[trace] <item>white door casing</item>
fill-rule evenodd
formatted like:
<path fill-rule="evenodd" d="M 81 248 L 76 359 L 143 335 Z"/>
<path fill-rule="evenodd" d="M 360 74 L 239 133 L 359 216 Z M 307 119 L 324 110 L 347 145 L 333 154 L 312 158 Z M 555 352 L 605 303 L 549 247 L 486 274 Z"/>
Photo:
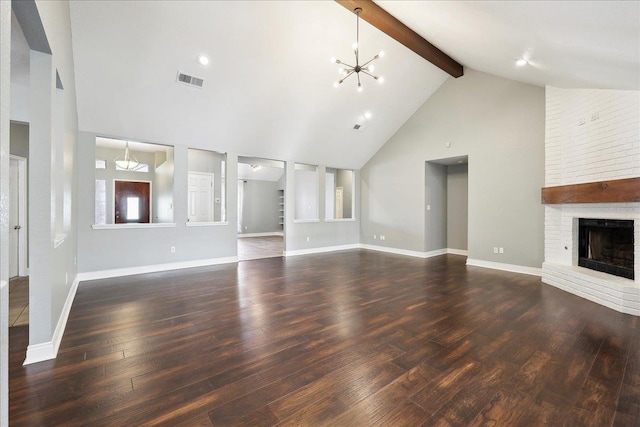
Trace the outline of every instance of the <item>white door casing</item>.
<path fill-rule="evenodd" d="M 214 175 L 205 173 L 193 172 L 188 172 L 188 218 L 189 222 L 214 222 L 213 190 Z"/>

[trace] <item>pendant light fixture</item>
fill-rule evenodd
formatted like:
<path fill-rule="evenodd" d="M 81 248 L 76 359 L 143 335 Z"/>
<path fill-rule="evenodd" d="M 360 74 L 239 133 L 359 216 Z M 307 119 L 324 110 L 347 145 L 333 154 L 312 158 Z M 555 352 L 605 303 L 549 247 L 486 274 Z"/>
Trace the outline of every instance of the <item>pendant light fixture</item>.
<path fill-rule="evenodd" d="M 125 147 L 124 157 L 118 156 L 114 159 L 116 164 L 119 169 L 124 170 L 134 171 L 138 168 L 140 164 L 137 159 L 134 155 L 130 153 L 128 140 Z"/>
<path fill-rule="evenodd" d="M 356 42 L 352 45 L 355 56 L 355 65 L 350 65 L 334 57 L 330 58 L 330 62 L 344 66 L 338 69 L 338 72 L 343 76 L 341 79 L 334 83 L 334 87 L 337 87 L 353 74 L 356 74 L 357 78 L 357 91 L 362 92 L 363 88 L 361 83 L 360 76 L 361 72 L 371 77 L 380 83 L 383 83 L 384 79 L 373 74 L 374 68 L 373 61 L 384 56 L 384 52 L 381 51 L 368 61 L 360 65 L 359 60 L 359 15 L 362 10 L 359 6 L 353 10 L 356 15 Z"/>

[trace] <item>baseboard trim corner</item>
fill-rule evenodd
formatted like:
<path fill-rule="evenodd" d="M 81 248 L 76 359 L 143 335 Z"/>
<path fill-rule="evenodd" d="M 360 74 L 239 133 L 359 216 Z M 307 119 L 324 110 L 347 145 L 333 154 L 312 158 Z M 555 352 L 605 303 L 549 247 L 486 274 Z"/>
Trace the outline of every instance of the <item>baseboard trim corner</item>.
<path fill-rule="evenodd" d="M 542 269 L 533 267 L 523 266 L 511 264 L 494 262 L 482 260 L 468 258 L 466 264 L 470 266 L 480 267 L 511 272 L 530 275 L 542 277 Z"/>
<path fill-rule="evenodd" d="M 338 251 L 344 250 L 359 249 L 361 245 L 359 244 L 347 244 L 349 245 L 344 245 L 323 247 L 304 249 L 284 251 L 283 254 L 285 257 L 305 255 L 322 253 Z"/>
<path fill-rule="evenodd" d="M 79 285 L 79 273 L 76 276 L 69 291 L 52 337 L 52 341 L 28 346 L 25 360 L 23 365 L 26 365 L 56 358 L 64 333 L 73 302 Z"/>

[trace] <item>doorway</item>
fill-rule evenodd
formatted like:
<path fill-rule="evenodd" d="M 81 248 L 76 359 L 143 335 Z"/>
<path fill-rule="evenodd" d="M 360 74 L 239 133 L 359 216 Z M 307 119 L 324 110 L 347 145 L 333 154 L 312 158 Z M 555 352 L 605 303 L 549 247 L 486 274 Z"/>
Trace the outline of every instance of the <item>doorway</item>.
<path fill-rule="evenodd" d="M 27 264 L 27 171 L 27 159 L 20 156 L 10 155 L 10 175 L 9 179 L 10 195 L 10 210 L 9 214 L 10 232 L 9 240 L 10 246 L 9 269 L 9 277 L 26 276 Z"/>
<path fill-rule="evenodd" d="M 10 155 L 9 184 L 9 264 L 9 326 L 20 326 L 28 324 L 29 316 L 28 306 L 29 300 L 29 282 L 27 274 L 27 259 L 28 255 L 27 246 L 27 159 L 19 156 Z"/>
<path fill-rule="evenodd" d="M 147 181 L 129 181 L 115 180 L 114 184 L 114 198 L 115 202 L 114 217 L 114 223 L 118 224 L 129 223 L 149 223 L 151 216 L 150 209 L 151 193 L 151 182 Z"/>
<path fill-rule="evenodd" d="M 285 218 L 285 175 L 284 162 L 260 158 L 238 156 L 238 219 L 237 228 L 238 260 L 242 261 L 283 256 L 284 248 Z"/>
<path fill-rule="evenodd" d="M 425 252 L 440 251 L 461 255 L 467 255 L 468 247 L 468 156 L 455 157 L 430 161 L 426 162 L 425 169 Z"/>

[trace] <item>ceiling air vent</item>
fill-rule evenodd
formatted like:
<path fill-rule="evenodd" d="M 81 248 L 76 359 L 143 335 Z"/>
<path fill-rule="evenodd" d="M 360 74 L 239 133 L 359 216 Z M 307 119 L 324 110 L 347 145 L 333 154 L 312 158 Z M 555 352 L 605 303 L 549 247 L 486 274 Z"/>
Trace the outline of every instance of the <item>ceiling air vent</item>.
<path fill-rule="evenodd" d="M 188 75 L 181 72 L 178 72 L 177 82 L 186 84 L 200 88 L 202 88 L 203 84 L 203 79 Z"/>
<path fill-rule="evenodd" d="M 354 130 L 359 130 L 361 126 L 360 124 L 355 124 L 353 127 Z"/>
<path fill-rule="evenodd" d="M 352 128 L 352 130 L 359 132 L 360 132 L 364 131 L 367 127 L 367 123 L 355 123 Z"/>

